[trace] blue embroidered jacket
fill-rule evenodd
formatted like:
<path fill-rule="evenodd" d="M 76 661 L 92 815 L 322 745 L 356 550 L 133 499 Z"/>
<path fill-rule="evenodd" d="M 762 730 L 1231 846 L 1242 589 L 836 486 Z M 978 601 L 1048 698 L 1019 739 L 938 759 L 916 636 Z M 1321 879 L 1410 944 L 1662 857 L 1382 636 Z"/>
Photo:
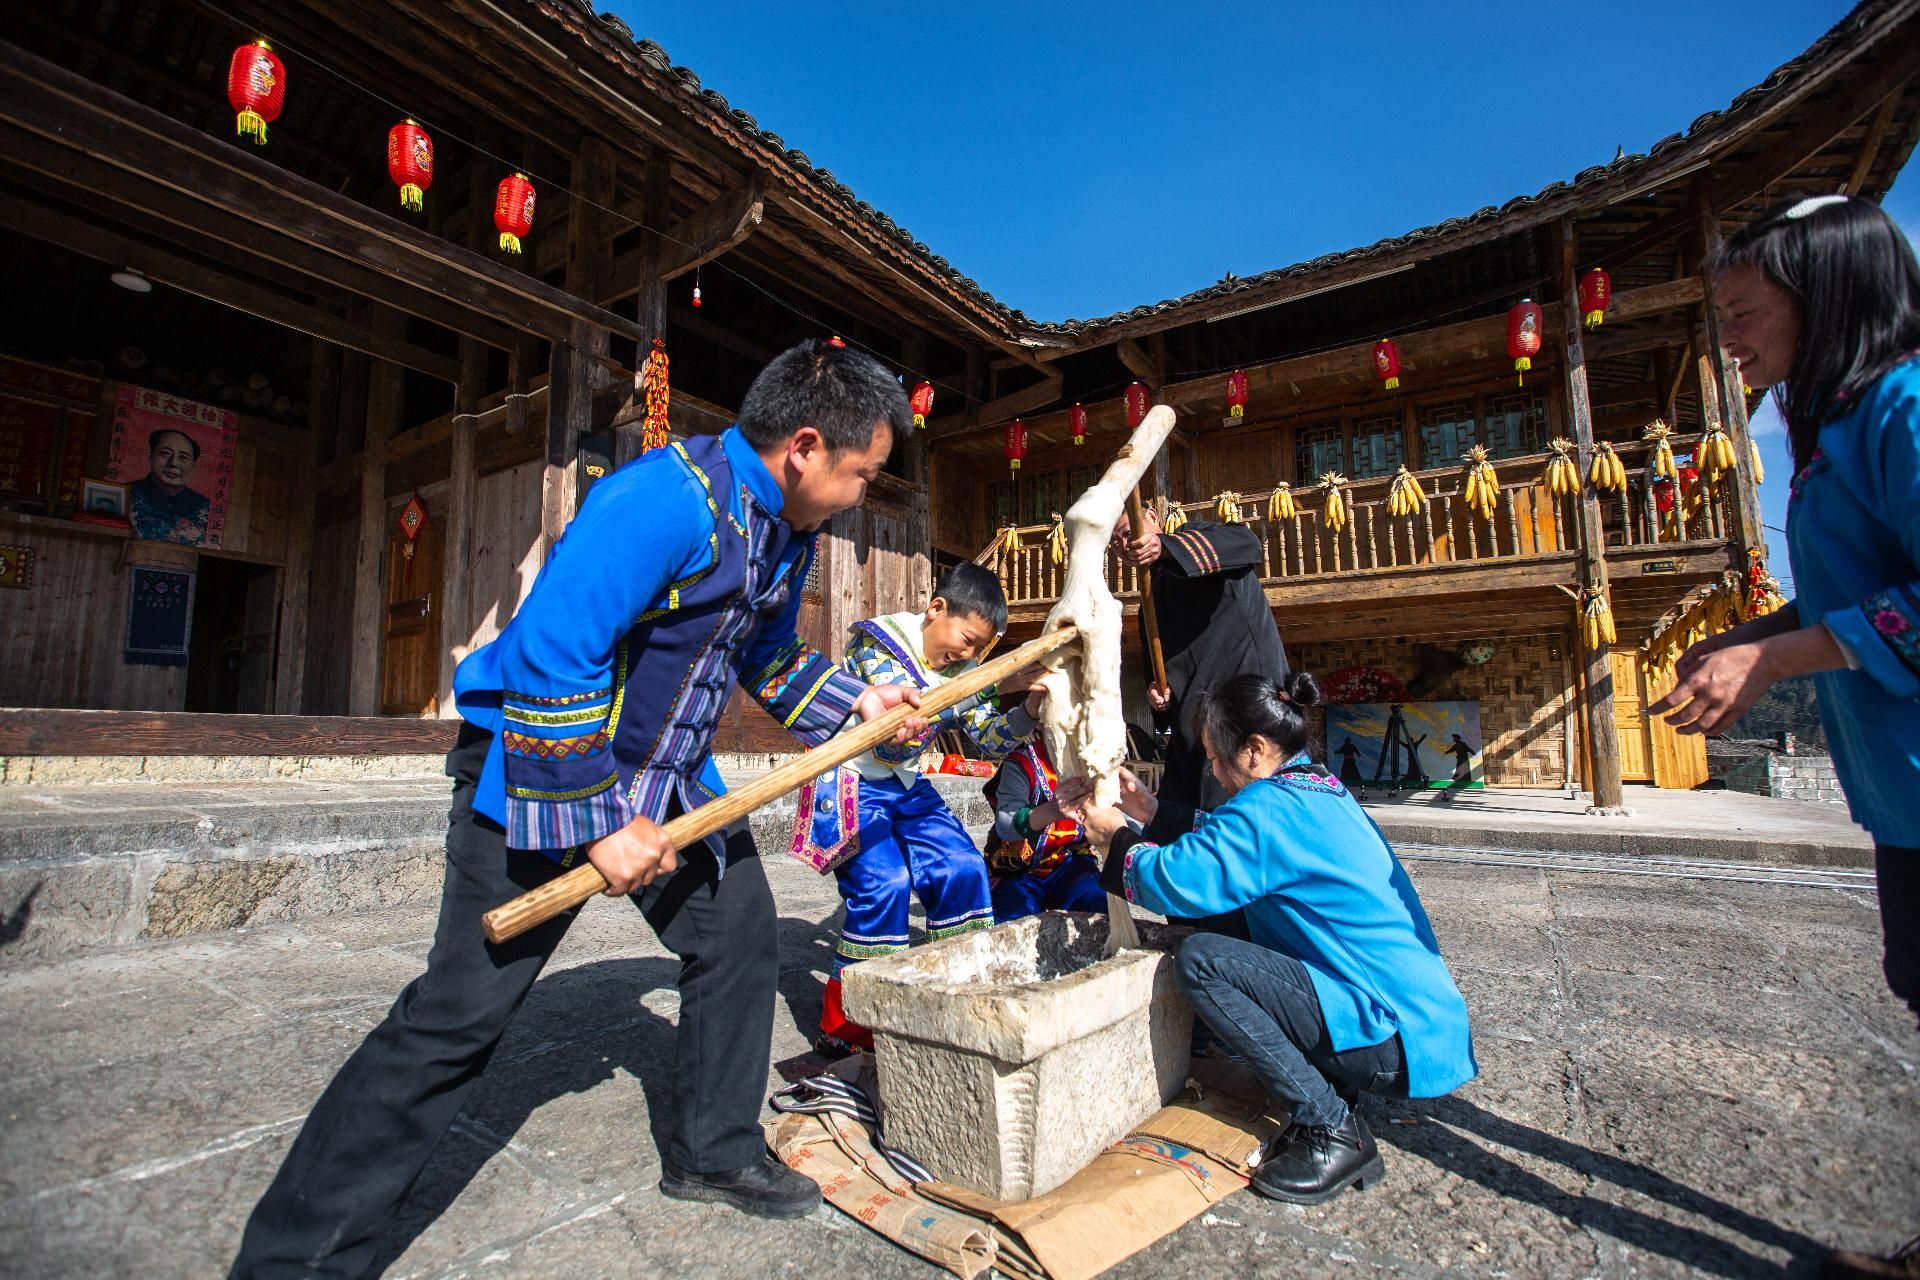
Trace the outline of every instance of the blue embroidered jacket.
<path fill-rule="evenodd" d="M 1297 959 L 1308 969 L 1335 1052 L 1377 1044 L 1399 1033 L 1406 1059 L 1411 1097 L 1440 1096 L 1477 1074 L 1466 1004 L 1451 977 L 1417 893 L 1378 827 L 1337 780 L 1322 773 L 1295 771 L 1249 783 L 1212 814 L 1195 813 L 1193 831 L 1163 845 L 1137 839 L 1123 847 L 1126 898 L 1163 914 L 1192 917 L 1220 914 L 1243 908 L 1252 942 Z M 1306 764 L 1303 754 L 1288 767 Z"/>
<path fill-rule="evenodd" d="M 1793 483 L 1787 518 L 1787 538 L 1801 626 L 1825 624 L 1849 655 L 1851 668 L 1813 676 L 1829 745 L 1853 817 L 1882 845 L 1920 847 L 1920 650 L 1920 357 L 1911 357 L 1881 377 L 1854 407 L 1819 430 L 1817 452 Z"/>
<path fill-rule="evenodd" d="M 525 602 L 499 637 L 461 662 L 453 686 L 462 717 L 496 736 L 478 784 L 474 808 L 503 825 L 509 848 L 540 850 L 565 863 L 577 847 L 612 833 L 640 814 L 661 822 L 673 797 L 688 812 L 725 791 L 709 757 L 710 742 L 736 680 L 804 743 L 820 743 L 844 722 L 865 686 L 795 636 L 795 621 L 816 535 L 796 531 L 780 518 L 783 495 L 739 429 L 651 451 L 598 482 L 553 551 Z"/>

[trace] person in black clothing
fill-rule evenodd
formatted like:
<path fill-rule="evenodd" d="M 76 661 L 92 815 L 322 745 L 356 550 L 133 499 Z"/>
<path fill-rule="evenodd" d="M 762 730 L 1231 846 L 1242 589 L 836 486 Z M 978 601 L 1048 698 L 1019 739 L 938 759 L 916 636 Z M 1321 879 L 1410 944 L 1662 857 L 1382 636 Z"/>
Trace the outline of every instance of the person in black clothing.
<path fill-rule="evenodd" d="M 1148 695 L 1158 722 L 1172 733 L 1158 796 L 1187 807 L 1210 811 L 1228 798 L 1210 772 L 1205 752 L 1185 714 L 1186 707 L 1208 689 L 1236 675 L 1255 674 L 1283 683 L 1290 670 L 1284 646 L 1260 581 L 1261 537 L 1246 525 L 1191 521 L 1172 534 L 1163 534 L 1156 512 L 1148 509 L 1137 535 L 1123 514 L 1114 535 L 1121 557 L 1128 563 L 1153 570 L 1154 601 L 1170 690 L 1166 697 L 1150 686 Z"/>

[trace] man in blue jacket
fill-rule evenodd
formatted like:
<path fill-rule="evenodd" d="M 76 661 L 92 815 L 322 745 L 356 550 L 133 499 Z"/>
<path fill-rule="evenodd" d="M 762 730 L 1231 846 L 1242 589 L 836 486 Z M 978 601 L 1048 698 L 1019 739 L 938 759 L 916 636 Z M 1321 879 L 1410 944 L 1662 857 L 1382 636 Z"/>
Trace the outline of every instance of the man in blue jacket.
<path fill-rule="evenodd" d="M 729 431 L 650 451 L 594 487 L 509 626 L 459 666 L 454 691 L 465 724 L 446 768 L 455 781 L 441 916 L 427 966 L 324 1091 L 246 1227 L 235 1276 L 362 1275 L 382 1230 L 457 1114 L 526 993 L 572 921 L 572 910 L 498 946 L 484 940 L 480 915 L 586 859 L 606 877 L 609 895 L 628 895 L 682 965 L 672 1128 L 659 1189 L 674 1198 L 723 1202 L 760 1217 L 802 1217 L 820 1203 L 816 1185 L 767 1156 L 758 1120 L 770 1054 L 778 966 L 775 903 L 745 827 L 676 853 L 661 825 L 724 791 L 708 751 L 731 689 L 739 683 L 805 744 L 818 744 L 854 717 L 870 719 L 917 697 L 903 686 L 868 687 L 795 637 L 795 622 L 818 528 L 832 513 L 858 504 L 911 417 L 903 390 L 879 363 L 832 341 L 789 349 L 758 375 Z M 909 720 L 903 739 L 925 730 Z"/>

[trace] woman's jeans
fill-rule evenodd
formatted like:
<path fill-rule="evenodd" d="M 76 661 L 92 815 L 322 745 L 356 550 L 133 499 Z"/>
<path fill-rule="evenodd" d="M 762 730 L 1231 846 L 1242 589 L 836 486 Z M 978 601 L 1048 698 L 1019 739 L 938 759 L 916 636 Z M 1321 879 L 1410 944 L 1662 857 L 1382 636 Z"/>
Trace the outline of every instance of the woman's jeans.
<path fill-rule="evenodd" d="M 1405 1057 L 1399 1035 L 1374 1045 L 1335 1052 L 1307 968 L 1292 957 L 1249 941 L 1203 932 L 1181 943 L 1175 970 L 1183 992 L 1217 1038 L 1248 1064 L 1272 1096 L 1288 1107 L 1295 1125 L 1335 1127 L 1346 1121 L 1349 1098 L 1363 1091 L 1401 1098 L 1407 1097 Z"/>
<path fill-rule="evenodd" d="M 1875 845 L 1875 854 L 1879 905 L 1885 941 L 1883 968 L 1890 989 L 1920 1019 L 1920 849 Z"/>

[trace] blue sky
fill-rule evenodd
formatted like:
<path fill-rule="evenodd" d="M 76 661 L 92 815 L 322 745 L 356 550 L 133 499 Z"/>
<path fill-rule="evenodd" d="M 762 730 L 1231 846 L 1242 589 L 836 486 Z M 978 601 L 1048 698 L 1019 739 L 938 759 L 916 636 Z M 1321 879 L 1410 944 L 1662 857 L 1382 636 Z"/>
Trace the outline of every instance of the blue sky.
<path fill-rule="evenodd" d="M 1851 7 L 1835 0 L 1705 0 L 1584 6 L 1324 5 L 1213 2 L 955 5 L 732 3 L 642 5 L 626 0 L 611 5 L 635 30 L 896 220 L 1003 301 L 1043 320 L 1094 316 L 1355 246 L 1526 194 L 1686 128 L 1803 50 Z M 1769 481 L 1761 488 L 1769 524 L 1782 526 L 1788 466 L 1778 423 L 1767 410 L 1757 422 Z M 1911 234 L 1920 224 L 1920 180 L 1904 178 L 1885 205 Z"/>

